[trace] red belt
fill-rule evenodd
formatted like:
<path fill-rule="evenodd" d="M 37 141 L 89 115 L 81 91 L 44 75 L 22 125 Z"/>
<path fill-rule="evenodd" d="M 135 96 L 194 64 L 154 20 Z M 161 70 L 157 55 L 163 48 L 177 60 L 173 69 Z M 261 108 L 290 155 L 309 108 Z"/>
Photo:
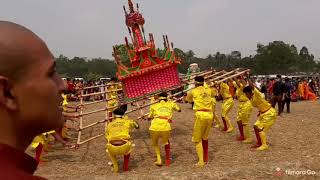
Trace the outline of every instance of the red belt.
<path fill-rule="evenodd" d="M 261 112 L 259 110 L 260 115 L 261 114 L 265 113 L 271 109 L 271 107 L 266 110 L 267 111 Z"/>
<path fill-rule="evenodd" d="M 166 120 L 170 123 L 172 123 L 172 120 L 167 117 L 160 117 L 162 116 L 156 118 L 164 120 Z"/>
<path fill-rule="evenodd" d="M 210 112 L 212 110 L 203 109 L 199 109 L 201 110 L 195 110 L 198 112 Z"/>

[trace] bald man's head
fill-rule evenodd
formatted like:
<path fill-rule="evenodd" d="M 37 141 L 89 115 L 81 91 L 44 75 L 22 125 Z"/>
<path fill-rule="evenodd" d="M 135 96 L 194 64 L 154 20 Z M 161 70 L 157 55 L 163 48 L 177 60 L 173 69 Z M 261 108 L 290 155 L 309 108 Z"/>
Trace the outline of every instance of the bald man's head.
<path fill-rule="evenodd" d="M 19 140 L 25 138 L 32 140 L 35 135 L 63 126 L 62 109 L 62 100 L 61 93 L 67 88 L 55 70 L 55 61 L 53 56 L 43 41 L 31 31 L 20 25 L 10 22 L 0 21 L 0 117 L 2 118 L 0 122 L 0 132 L 9 131 L 8 134 L 15 134 Z M 2 139 L 0 134 L 0 144 Z"/>
<path fill-rule="evenodd" d="M 15 80 L 21 79 L 20 78 L 30 66 L 32 62 L 32 58 L 34 58 L 35 53 L 39 53 L 41 47 L 45 49 L 47 48 L 43 41 L 34 33 L 28 29 L 20 25 L 11 22 L 5 21 L 0 21 L 0 76 L 4 76 L 10 79 Z"/>

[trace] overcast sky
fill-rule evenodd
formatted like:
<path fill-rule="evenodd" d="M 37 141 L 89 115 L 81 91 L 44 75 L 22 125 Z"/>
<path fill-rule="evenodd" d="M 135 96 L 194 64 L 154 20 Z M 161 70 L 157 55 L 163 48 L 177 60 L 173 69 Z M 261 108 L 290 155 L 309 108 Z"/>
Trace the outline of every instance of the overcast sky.
<path fill-rule="evenodd" d="M 294 43 L 299 49 L 305 44 L 318 59 L 320 55 L 320 0 L 134 0 L 140 4 L 140 9 L 146 20 L 145 29 L 147 33 L 153 32 L 157 45 L 162 48 L 162 34 L 167 33 L 170 40 L 174 42 L 175 46 L 184 50 L 192 49 L 200 58 L 216 52 L 229 53 L 233 50 L 239 50 L 245 55 L 254 54 L 257 42 L 265 44 L 274 40 L 282 40 L 289 43 Z M 127 4 L 127 0 L 0 0 L 0 19 L 12 21 L 26 26 L 43 38 L 55 55 L 63 54 L 69 57 L 77 56 L 86 57 L 96 57 L 111 58 L 112 45 L 123 43 L 125 38 L 128 34 L 124 21 L 123 5 Z"/>

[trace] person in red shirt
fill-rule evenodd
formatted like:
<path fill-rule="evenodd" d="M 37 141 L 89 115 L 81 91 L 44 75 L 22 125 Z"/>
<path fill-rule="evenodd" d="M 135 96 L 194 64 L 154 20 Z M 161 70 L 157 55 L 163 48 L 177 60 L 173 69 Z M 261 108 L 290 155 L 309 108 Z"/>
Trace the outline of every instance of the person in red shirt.
<path fill-rule="evenodd" d="M 46 179 L 33 175 L 37 167 L 38 163 L 36 160 L 25 153 L 26 149 L 32 141 L 34 137 L 40 134 L 62 126 L 64 124 L 61 92 L 67 89 L 61 78 L 57 73 L 55 69 L 55 62 L 54 57 L 43 41 L 34 33 L 23 26 L 10 22 L 4 21 L 0 21 L 0 115 L 1 119 L 0 124 L 0 180 L 19 180 Z"/>
<path fill-rule="evenodd" d="M 67 93 L 70 94 L 74 94 L 75 92 L 75 86 L 73 82 L 68 78 L 67 79 L 67 84 L 68 88 Z"/>

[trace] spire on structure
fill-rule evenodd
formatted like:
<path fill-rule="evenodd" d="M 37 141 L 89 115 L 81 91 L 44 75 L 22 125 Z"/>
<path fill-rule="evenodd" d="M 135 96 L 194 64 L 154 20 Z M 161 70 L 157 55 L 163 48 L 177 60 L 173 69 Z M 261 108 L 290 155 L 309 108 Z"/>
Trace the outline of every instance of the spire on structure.
<path fill-rule="evenodd" d="M 133 4 L 131 0 L 128 0 L 128 3 L 131 14 L 132 12 L 133 14 L 134 10 Z"/>
<path fill-rule="evenodd" d="M 126 10 L 125 6 L 123 6 L 123 10 L 124 10 L 126 17 L 128 14 Z"/>

